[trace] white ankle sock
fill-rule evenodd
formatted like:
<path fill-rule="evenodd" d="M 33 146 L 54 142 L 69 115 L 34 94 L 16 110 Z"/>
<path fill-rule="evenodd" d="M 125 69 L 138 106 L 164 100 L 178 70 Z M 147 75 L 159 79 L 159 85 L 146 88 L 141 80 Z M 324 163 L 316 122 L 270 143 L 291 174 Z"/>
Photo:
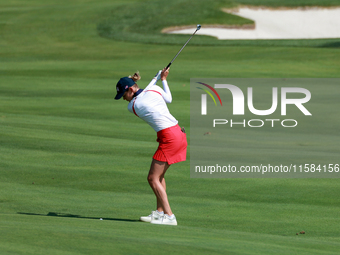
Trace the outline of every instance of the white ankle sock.
<path fill-rule="evenodd" d="M 158 213 L 163 215 L 165 213 L 163 212 L 164 211 L 160 212 L 157 210 L 156 210 Z"/>
<path fill-rule="evenodd" d="M 166 215 L 168 215 L 169 219 L 173 219 L 175 216 L 173 213 L 170 217 L 167 213 Z"/>

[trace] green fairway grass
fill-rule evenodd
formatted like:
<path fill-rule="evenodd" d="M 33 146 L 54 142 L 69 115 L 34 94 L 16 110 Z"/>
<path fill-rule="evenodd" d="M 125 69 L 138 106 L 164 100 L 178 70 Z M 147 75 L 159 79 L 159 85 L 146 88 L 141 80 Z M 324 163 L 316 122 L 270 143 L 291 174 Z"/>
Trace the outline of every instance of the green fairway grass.
<path fill-rule="evenodd" d="M 339 179 L 190 179 L 189 160 L 171 166 L 166 175 L 169 200 L 178 221 L 178 226 L 157 226 L 137 221 L 141 215 L 148 215 L 155 207 L 156 201 L 146 179 L 152 156 L 158 145 L 154 130 L 127 110 L 127 101 L 114 101 L 115 85 L 119 78 L 140 71 L 142 79 L 138 84 L 144 88 L 159 69 L 167 65 L 189 36 L 168 35 L 169 43 L 150 43 L 137 39 L 128 41 L 104 38 L 98 29 L 104 20 L 112 18 L 109 14 L 130 6 L 134 15 L 144 18 L 144 13 L 134 10 L 133 6 L 142 7 L 155 13 L 162 5 L 160 1 L 89 0 L 85 1 L 31 1 L 11 0 L 0 2 L 0 254 L 183 254 L 339 254 L 340 246 L 340 188 Z M 334 39 L 332 47 L 303 47 L 310 43 L 298 40 L 294 48 L 283 45 L 271 47 L 255 42 L 245 44 L 200 46 L 200 37 L 196 35 L 172 65 L 168 80 L 173 98 L 169 108 L 190 136 L 190 78 L 283 78 L 339 78 L 340 50 L 336 47 L 338 40 Z M 163 37 L 145 20 L 147 25 L 141 35 Z M 209 2 L 199 1 L 197 6 L 208 9 L 222 6 L 223 2 L 209 6 Z M 197 22 L 190 15 L 180 22 L 192 21 L 195 26 Z M 251 133 L 244 132 L 243 139 L 252 141 Z M 323 1 L 322 5 L 337 5 L 336 1 Z M 249 2 L 225 2 L 232 6 Z M 238 162 L 244 160 L 243 154 L 233 159 Z M 269 1 L 257 1 L 257 3 L 271 5 Z M 297 235 L 301 230 L 307 233 Z M 168 24 L 163 20 L 160 24 Z"/>

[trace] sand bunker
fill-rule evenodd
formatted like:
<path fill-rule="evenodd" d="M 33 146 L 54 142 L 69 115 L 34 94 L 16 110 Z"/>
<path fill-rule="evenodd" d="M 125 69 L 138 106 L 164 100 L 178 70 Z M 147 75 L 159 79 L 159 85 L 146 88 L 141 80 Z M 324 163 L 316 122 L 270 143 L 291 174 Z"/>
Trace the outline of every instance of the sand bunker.
<path fill-rule="evenodd" d="M 253 20 L 255 23 L 255 28 L 248 27 L 242 29 L 238 28 L 215 28 L 202 26 L 201 30 L 196 34 L 214 36 L 221 40 L 230 39 L 307 39 L 330 38 L 340 38 L 340 7 L 334 8 L 313 8 L 305 9 L 301 8 L 297 9 L 268 9 L 243 7 L 236 10 L 226 10 L 226 11 L 245 18 Z M 191 28 L 168 32 L 168 33 L 185 34 L 192 34 L 195 29 Z"/>

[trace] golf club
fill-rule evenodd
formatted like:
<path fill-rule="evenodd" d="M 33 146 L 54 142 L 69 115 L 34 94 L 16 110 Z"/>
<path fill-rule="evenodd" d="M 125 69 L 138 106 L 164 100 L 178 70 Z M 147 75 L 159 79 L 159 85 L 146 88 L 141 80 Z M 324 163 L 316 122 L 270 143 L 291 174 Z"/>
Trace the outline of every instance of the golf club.
<path fill-rule="evenodd" d="M 195 31 L 187 41 L 184 45 L 175 56 L 167 66 L 166 69 L 168 69 L 173 62 L 177 57 L 183 49 L 188 43 L 198 30 L 200 30 L 201 26 L 199 23 L 197 26 L 197 29 Z"/>

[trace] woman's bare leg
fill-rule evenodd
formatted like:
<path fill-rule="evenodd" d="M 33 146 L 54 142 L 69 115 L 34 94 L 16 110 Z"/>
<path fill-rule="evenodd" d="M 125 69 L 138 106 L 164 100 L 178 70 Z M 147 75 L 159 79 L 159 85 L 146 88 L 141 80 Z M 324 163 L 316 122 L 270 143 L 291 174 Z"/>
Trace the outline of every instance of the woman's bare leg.
<path fill-rule="evenodd" d="M 163 206 L 162 208 L 162 204 L 159 199 L 160 198 L 155 197 L 157 198 L 157 210 L 160 212 L 164 211 Z M 160 181 L 165 191 L 166 191 L 166 184 L 164 176 Z"/>
<path fill-rule="evenodd" d="M 170 165 L 166 162 L 156 161 L 158 160 L 153 159 L 150 169 L 148 177 L 148 181 L 155 194 L 157 198 L 157 210 L 160 211 L 164 211 L 165 214 L 172 215 L 172 213 L 168 200 L 166 192 L 166 185 L 164 177 L 165 172 L 166 172 Z"/>

